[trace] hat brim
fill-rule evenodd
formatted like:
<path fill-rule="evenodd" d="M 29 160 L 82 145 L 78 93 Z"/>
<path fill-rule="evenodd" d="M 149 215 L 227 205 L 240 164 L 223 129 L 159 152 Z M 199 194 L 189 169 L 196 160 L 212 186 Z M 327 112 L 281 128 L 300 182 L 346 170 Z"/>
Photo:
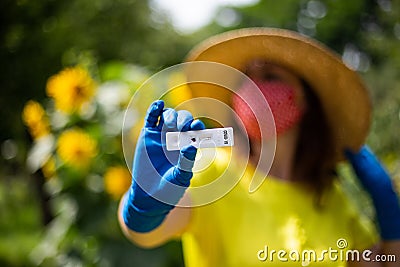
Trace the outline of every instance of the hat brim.
<path fill-rule="evenodd" d="M 343 153 L 344 149 L 358 150 L 365 141 L 369 129 L 371 118 L 371 103 L 367 89 L 359 75 L 344 64 L 339 56 L 322 44 L 316 41 L 289 30 L 265 28 L 248 28 L 227 32 L 210 38 L 193 49 L 188 55 L 186 61 L 208 61 L 222 63 L 242 71 L 250 61 L 260 59 L 285 67 L 306 81 L 318 96 L 324 109 L 325 115 L 333 133 L 336 151 L 337 159 L 343 159 Z"/>

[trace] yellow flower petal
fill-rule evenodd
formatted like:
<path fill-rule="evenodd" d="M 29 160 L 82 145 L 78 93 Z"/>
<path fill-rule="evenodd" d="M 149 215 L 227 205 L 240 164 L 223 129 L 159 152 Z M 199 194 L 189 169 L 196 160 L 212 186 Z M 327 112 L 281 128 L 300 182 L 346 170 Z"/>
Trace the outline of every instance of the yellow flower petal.
<path fill-rule="evenodd" d="M 121 166 L 116 166 L 114 167 L 110 167 L 106 172 L 104 176 L 104 181 L 105 191 L 112 196 L 112 198 L 116 199 L 116 200 L 120 198 L 129 188 L 131 183 L 131 177 L 130 173 L 128 169 Z"/>
<path fill-rule="evenodd" d="M 95 83 L 89 74 L 85 69 L 78 67 L 73 68 L 67 68 L 55 75 L 50 78 L 47 83 L 46 91 L 48 96 L 52 97 L 55 101 L 56 108 L 68 114 L 70 114 L 81 109 L 83 105 L 91 100 L 95 92 Z"/>
<path fill-rule="evenodd" d="M 87 168 L 90 164 L 92 159 L 96 156 L 97 152 L 97 145 L 96 141 L 85 132 L 79 129 L 73 129 L 64 132 L 59 136 L 58 143 L 57 152 L 61 160 L 67 165 L 77 169 L 83 169 Z"/>
<path fill-rule="evenodd" d="M 31 135 L 35 140 L 50 133 L 50 128 L 48 118 L 45 111 L 41 105 L 35 101 L 31 100 L 26 103 L 22 113 L 22 118 L 24 123 L 28 128 Z"/>

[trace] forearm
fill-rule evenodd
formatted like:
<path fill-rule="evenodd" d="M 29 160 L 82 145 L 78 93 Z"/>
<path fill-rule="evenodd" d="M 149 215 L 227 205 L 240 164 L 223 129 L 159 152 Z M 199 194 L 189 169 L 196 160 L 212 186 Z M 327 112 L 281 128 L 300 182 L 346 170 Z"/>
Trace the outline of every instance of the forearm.
<path fill-rule="evenodd" d="M 400 240 L 400 202 L 399 198 L 388 173 L 373 153 L 367 146 L 363 146 L 359 152 L 355 153 L 347 151 L 346 154 L 351 163 L 356 174 L 365 189 L 371 197 L 376 211 L 376 215 L 379 226 L 380 234 L 383 242 L 388 243 Z"/>
<path fill-rule="evenodd" d="M 374 205 L 381 238 L 381 242 L 380 247 L 376 254 L 377 256 L 386 258 L 389 257 L 396 257 L 388 261 L 373 262 L 379 266 L 399 266 L 400 258 L 400 201 L 389 175 L 377 158 L 367 146 L 363 146 L 359 152 L 355 153 L 347 150 L 346 155 L 350 161 L 356 174 L 363 186 L 370 195 Z M 367 266 L 376 266 L 371 263 Z"/>
<path fill-rule="evenodd" d="M 124 202 L 122 198 L 119 206 L 118 217 L 119 223 L 123 233 L 128 239 L 137 245 L 144 248 L 151 248 L 159 246 L 174 238 L 179 238 L 186 228 L 189 223 L 190 218 L 191 214 L 191 209 L 189 208 L 176 207 L 172 209 L 160 226 L 149 232 L 145 233 L 140 233 L 133 231 L 127 227 L 122 216 L 123 204 Z M 184 195 L 183 199 L 188 196 Z"/>

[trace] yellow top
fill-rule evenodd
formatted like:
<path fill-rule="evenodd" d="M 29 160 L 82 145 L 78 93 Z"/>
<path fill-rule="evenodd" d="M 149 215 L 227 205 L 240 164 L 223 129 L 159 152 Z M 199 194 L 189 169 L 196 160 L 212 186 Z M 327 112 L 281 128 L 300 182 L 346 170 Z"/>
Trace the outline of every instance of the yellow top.
<path fill-rule="evenodd" d="M 241 267 L 264 266 L 346 266 L 346 255 L 352 256 L 357 254 L 347 252 L 354 249 L 360 250 L 360 258 L 362 250 L 370 248 L 377 242 L 377 232 L 372 222 L 359 214 L 342 191 L 338 182 L 323 195 L 323 208 L 317 208 L 315 204 L 315 197 L 297 184 L 268 177 L 259 189 L 252 193 L 248 193 L 248 171 L 233 190 L 220 199 L 210 204 L 199 207 L 193 208 L 191 222 L 182 238 L 186 267 Z M 195 176 L 193 180 L 194 185 L 211 172 L 218 172 L 223 165 L 213 164 L 207 171 Z"/>

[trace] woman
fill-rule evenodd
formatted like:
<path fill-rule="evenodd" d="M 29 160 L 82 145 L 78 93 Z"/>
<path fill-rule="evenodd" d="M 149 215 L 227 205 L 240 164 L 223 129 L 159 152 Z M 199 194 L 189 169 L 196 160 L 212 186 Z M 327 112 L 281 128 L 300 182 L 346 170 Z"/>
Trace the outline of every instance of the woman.
<path fill-rule="evenodd" d="M 372 153 L 363 144 L 368 129 L 370 113 L 368 95 L 357 74 L 350 70 L 325 47 L 314 41 L 289 31 L 260 28 L 238 30 L 211 38 L 193 50 L 187 61 L 210 61 L 225 64 L 244 72 L 258 87 L 268 102 L 275 121 L 277 138 L 275 156 L 271 166 L 262 161 L 255 169 L 264 143 L 272 142 L 270 130 L 259 128 L 251 109 L 256 113 L 269 110 L 252 97 L 252 87 L 247 83 L 242 84 L 236 94 L 215 97 L 232 106 L 245 128 L 250 140 L 251 150 L 250 164 L 238 185 L 222 198 L 210 204 L 193 208 L 174 207 L 178 202 L 190 198 L 195 203 L 197 198 L 184 193 L 192 180 L 192 186 L 202 179 L 219 172 L 225 166 L 217 163 L 225 158 L 222 154 L 218 156 L 215 164 L 206 172 L 192 178 L 192 169 L 197 149 L 191 145 L 183 148 L 178 155 L 165 155 L 162 147 L 163 129 L 184 131 L 204 129 L 204 123 L 195 119 L 188 112 L 165 109 L 163 101 L 156 101 L 149 108 L 144 127 L 137 144 L 133 169 L 133 182 L 131 188 L 121 202 L 119 216 L 122 229 L 128 238 L 144 247 L 157 246 L 172 238 L 182 237 L 186 266 L 262 266 L 266 264 L 277 266 L 319 265 L 324 266 L 399 266 L 396 262 L 375 262 L 377 254 L 400 254 L 400 207 L 389 178 Z M 343 193 L 334 173 L 336 163 L 346 155 L 351 162 L 360 180 L 371 196 L 376 209 L 379 226 L 379 237 L 372 223 L 356 211 Z M 251 177 L 268 175 L 267 180 L 251 195 L 248 191 Z M 205 86 L 200 90 L 194 91 L 192 95 L 212 97 L 218 94 Z M 169 196 L 168 205 L 156 199 L 160 196 Z M 168 184 L 179 185 L 180 190 L 172 190 Z M 169 157 L 176 157 L 176 164 L 170 162 Z"/>

